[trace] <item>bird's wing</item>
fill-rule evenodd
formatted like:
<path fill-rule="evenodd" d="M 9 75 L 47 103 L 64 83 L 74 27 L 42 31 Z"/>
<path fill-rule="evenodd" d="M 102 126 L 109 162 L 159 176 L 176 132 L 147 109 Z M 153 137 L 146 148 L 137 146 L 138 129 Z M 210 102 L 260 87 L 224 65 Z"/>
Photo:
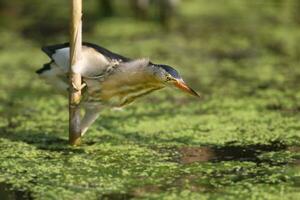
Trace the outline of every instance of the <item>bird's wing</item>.
<path fill-rule="evenodd" d="M 107 70 L 107 68 L 116 63 L 125 62 L 129 62 L 131 59 L 112 52 L 102 47 L 88 42 L 83 42 L 82 55 L 83 58 L 79 71 L 83 77 L 96 77 L 100 75 Z M 65 43 L 63 44 L 59 44 L 48 46 L 43 47 L 42 50 L 44 52 L 55 62 L 58 67 L 62 68 L 62 71 L 66 73 L 68 72 L 69 64 L 69 43 Z"/>
<path fill-rule="evenodd" d="M 131 59 L 118 54 L 110 51 L 102 47 L 95 44 L 90 43 L 86 42 L 83 42 L 83 45 L 90 47 L 96 50 L 100 53 L 109 58 L 113 60 L 117 60 L 123 62 L 127 62 L 131 61 Z"/>
<path fill-rule="evenodd" d="M 123 62 L 127 62 L 131 60 L 132 59 L 123 56 L 116 53 L 112 52 L 105 48 L 95 44 L 87 42 L 82 42 L 83 46 L 91 47 L 92 48 L 106 57 L 112 59 L 118 60 Z M 42 47 L 42 51 L 47 54 L 51 59 L 52 57 L 52 55 L 56 53 L 57 50 L 70 47 L 69 46 L 69 43 L 65 43 L 61 44 L 58 44 L 46 46 Z"/>
<path fill-rule="evenodd" d="M 51 58 L 52 58 L 52 55 L 56 53 L 57 50 L 69 47 L 69 43 L 64 43 L 62 44 L 58 44 L 46 46 L 42 47 L 41 50 L 45 53 Z"/>

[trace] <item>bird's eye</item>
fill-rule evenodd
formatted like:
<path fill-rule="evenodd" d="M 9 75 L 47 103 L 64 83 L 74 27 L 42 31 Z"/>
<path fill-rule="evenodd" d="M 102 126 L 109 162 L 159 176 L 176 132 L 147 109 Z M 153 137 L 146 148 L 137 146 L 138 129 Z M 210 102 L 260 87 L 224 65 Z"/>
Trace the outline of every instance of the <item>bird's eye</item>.
<path fill-rule="evenodd" d="M 167 76 L 166 79 L 166 81 L 169 81 L 174 80 L 169 76 Z"/>

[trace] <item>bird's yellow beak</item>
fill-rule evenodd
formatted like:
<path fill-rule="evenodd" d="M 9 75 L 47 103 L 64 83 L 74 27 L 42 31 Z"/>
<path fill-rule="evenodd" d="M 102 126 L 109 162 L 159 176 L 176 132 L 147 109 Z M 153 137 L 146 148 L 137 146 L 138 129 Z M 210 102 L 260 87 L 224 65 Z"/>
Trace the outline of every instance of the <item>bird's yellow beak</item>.
<path fill-rule="evenodd" d="M 198 97 L 200 97 L 200 95 L 198 94 L 191 88 L 182 80 L 176 80 L 176 82 L 174 82 L 175 87 L 179 88 L 179 89 L 192 95 Z"/>

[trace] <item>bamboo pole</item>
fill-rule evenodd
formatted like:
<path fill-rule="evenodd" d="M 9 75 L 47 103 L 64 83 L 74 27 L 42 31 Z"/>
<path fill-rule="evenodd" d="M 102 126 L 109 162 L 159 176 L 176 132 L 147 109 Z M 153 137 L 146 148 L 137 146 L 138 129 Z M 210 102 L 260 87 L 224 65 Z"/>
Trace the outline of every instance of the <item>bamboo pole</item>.
<path fill-rule="evenodd" d="M 71 0 L 71 13 L 70 36 L 70 58 L 69 81 L 69 88 L 70 86 L 69 95 L 69 143 L 72 145 L 79 145 L 80 143 L 81 130 L 80 129 L 80 105 L 79 105 L 81 97 L 81 76 L 78 72 L 77 74 L 75 69 L 78 65 L 81 58 L 82 40 L 82 0 Z"/>

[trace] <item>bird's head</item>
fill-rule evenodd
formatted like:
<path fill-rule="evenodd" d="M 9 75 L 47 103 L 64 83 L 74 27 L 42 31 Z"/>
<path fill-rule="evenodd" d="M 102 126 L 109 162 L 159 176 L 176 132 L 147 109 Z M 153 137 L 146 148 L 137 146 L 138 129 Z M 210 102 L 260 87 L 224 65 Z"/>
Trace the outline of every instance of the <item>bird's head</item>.
<path fill-rule="evenodd" d="M 156 77 L 165 85 L 170 87 L 174 87 L 179 89 L 190 94 L 194 96 L 200 97 L 192 88 L 187 85 L 181 77 L 179 73 L 173 68 L 167 65 L 157 64 L 155 64 L 155 65 L 157 69 Z"/>

